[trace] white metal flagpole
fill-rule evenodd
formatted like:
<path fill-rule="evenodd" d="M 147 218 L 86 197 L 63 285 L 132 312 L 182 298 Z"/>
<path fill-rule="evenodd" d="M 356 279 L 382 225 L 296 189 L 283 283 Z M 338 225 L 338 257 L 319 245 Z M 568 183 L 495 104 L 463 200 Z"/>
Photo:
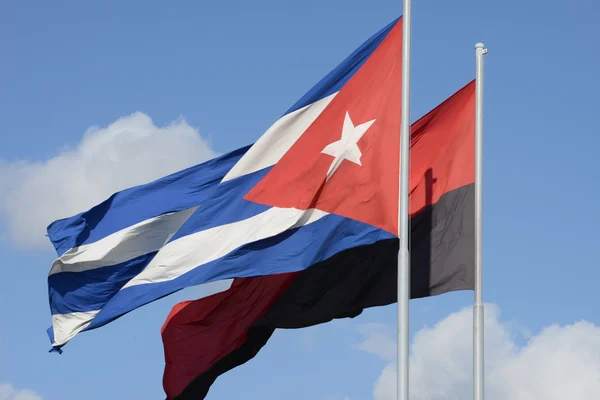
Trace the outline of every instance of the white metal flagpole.
<path fill-rule="evenodd" d="M 410 110 L 411 23 L 411 6 L 412 0 L 403 0 L 403 26 L 402 49 L 402 81 L 400 143 L 399 200 L 398 230 L 399 242 L 397 287 L 398 305 L 398 326 L 397 394 L 398 400 L 409 400 L 409 310 L 410 288 L 410 263 L 409 240 L 410 229 L 409 220 L 409 184 Z"/>
<path fill-rule="evenodd" d="M 482 144 L 483 132 L 483 114 L 484 56 L 487 52 L 483 43 L 477 43 L 475 47 L 476 51 L 476 87 L 475 126 L 475 273 L 473 323 L 473 382 L 474 400 L 484 400 L 484 309 L 482 291 L 483 280 L 482 271 L 482 203 L 483 199 L 482 192 L 482 156 L 483 148 Z"/>

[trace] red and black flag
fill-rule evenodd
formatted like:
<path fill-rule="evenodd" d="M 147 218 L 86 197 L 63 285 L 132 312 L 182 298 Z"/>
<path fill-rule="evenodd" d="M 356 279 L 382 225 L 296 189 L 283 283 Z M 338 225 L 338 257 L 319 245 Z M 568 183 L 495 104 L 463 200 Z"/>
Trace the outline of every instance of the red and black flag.
<path fill-rule="evenodd" d="M 253 358 L 277 328 L 301 328 L 341 318 L 358 316 L 365 308 L 391 304 L 397 301 L 397 268 L 398 238 L 384 238 L 373 243 L 351 247 L 298 272 L 235 279 L 230 289 L 203 299 L 181 303 L 174 307 L 162 329 L 166 363 L 163 383 L 168 399 L 200 399 L 205 397 L 211 385 L 219 375 Z M 472 81 L 414 124 L 411 129 L 410 207 L 411 225 L 411 298 L 420 298 L 458 290 L 472 290 L 474 286 L 474 166 L 475 81 Z M 371 179 L 368 190 L 373 191 L 372 196 L 384 197 L 390 189 L 382 186 L 386 181 Z M 385 160 L 378 163 L 394 173 L 397 192 L 398 160 L 397 155 L 386 164 Z M 265 186 L 264 190 L 256 190 L 247 197 L 269 197 L 269 189 Z M 289 192 L 281 201 L 285 203 L 295 199 Z M 371 119 L 362 116 L 356 127 Z M 397 137 L 390 146 L 397 153 Z M 358 140 L 359 154 L 366 144 Z M 394 62 L 393 58 L 383 59 L 379 62 Z M 353 96 L 360 96 L 360 90 L 353 90 Z M 347 161 L 354 156 L 345 152 Z M 276 183 L 279 178 L 275 174 L 271 179 Z M 377 214 L 370 223 L 377 224 Z M 358 198 L 369 198 L 363 193 Z M 386 97 L 378 100 L 385 103 Z"/>

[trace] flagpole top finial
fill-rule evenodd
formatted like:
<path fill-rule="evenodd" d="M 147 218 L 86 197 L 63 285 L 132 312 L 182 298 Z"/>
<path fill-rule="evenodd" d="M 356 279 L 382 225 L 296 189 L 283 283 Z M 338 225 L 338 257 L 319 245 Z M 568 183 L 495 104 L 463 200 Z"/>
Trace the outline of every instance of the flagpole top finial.
<path fill-rule="evenodd" d="M 480 42 L 478 43 L 476 43 L 475 48 L 484 48 L 484 43 Z"/>

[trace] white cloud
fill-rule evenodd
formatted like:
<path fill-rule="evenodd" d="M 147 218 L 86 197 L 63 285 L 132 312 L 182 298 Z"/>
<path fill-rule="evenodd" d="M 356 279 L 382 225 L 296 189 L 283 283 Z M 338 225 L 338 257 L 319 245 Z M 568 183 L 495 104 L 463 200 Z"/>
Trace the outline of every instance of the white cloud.
<path fill-rule="evenodd" d="M 487 305 L 485 319 L 485 350 L 486 400 L 595 400 L 600 399 L 600 327 L 586 321 L 564 326 L 552 325 L 526 338 L 511 325 L 501 321 L 499 309 L 494 305 Z M 468 307 L 447 317 L 431 328 L 424 328 L 415 335 L 411 348 L 410 373 L 410 395 L 412 400 L 443 400 L 472 398 L 472 308 Z M 395 340 L 389 331 L 382 337 L 387 327 L 370 324 L 366 329 L 363 325 L 360 330 L 366 337 L 360 348 L 388 362 L 376 382 L 373 393 L 374 400 L 396 400 Z M 519 338 L 525 340 L 523 345 L 516 343 Z"/>
<path fill-rule="evenodd" d="M 28 389 L 24 389 L 18 390 L 11 385 L 7 383 L 0 383 L 0 400 L 43 400 L 40 396 L 34 392 Z"/>
<path fill-rule="evenodd" d="M 86 210 L 104 200 L 115 192 L 133 186 L 145 183 L 204 161 L 215 156 L 208 144 L 186 121 L 179 119 L 164 127 L 157 127 L 147 115 L 140 112 L 121 118 L 104 128 L 92 127 L 85 132 L 81 141 L 76 147 L 64 150 L 48 160 L 41 162 L 20 161 L 8 163 L 0 161 L 0 214 L 6 227 L 3 231 L 17 245 L 29 247 L 49 246 L 49 242 L 45 236 L 47 225 L 57 219 L 67 217 Z"/>

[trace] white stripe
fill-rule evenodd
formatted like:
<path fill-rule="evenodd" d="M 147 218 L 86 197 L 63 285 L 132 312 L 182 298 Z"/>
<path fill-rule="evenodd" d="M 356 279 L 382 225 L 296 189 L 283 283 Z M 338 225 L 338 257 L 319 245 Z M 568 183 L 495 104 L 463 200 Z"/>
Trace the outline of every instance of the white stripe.
<path fill-rule="evenodd" d="M 78 312 L 67 314 L 58 314 L 52 316 L 52 321 L 54 336 L 54 346 L 61 346 L 65 344 L 77 334 L 88 326 L 96 315 L 98 314 L 100 310 L 93 310 L 95 311 L 82 312 Z"/>
<path fill-rule="evenodd" d="M 54 262 L 49 275 L 61 272 L 81 272 L 106 266 L 115 265 L 158 250 L 173 236 L 198 207 L 193 207 L 186 210 L 166 214 L 148 219 L 107 236 L 95 242 L 70 249 Z"/>
<path fill-rule="evenodd" d="M 52 316 L 52 321 L 54 336 L 54 341 L 53 346 L 61 346 L 65 344 L 73 338 L 77 334 L 88 327 L 100 310 L 85 312 L 77 312 L 66 314 L 58 314 Z M 194 288 L 195 299 L 199 299 L 205 297 L 228 290 L 232 286 L 233 279 L 217 281 L 201 285 Z M 198 288 L 203 289 L 199 295 Z"/>
<path fill-rule="evenodd" d="M 293 208 L 279 208 L 273 207 L 262 213 L 241 221 L 212 228 L 182 237 L 164 246 L 142 272 L 128 282 L 122 289 L 136 285 L 162 282 L 174 279 L 202 265 L 220 258 L 243 245 L 274 236 L 285 231 L 312 223 L 329 214 L 316 209 L 300 210 Z"/>
<path fill-rule="evenodd" d="M 275 164 L 281 159 L 330 103 L 337 94 L 337 92 L 324 98 L 283 116 L 270 127 L 255 143 L 234 166 L 221 181 L 223 182 L 258 171 Z"/>

